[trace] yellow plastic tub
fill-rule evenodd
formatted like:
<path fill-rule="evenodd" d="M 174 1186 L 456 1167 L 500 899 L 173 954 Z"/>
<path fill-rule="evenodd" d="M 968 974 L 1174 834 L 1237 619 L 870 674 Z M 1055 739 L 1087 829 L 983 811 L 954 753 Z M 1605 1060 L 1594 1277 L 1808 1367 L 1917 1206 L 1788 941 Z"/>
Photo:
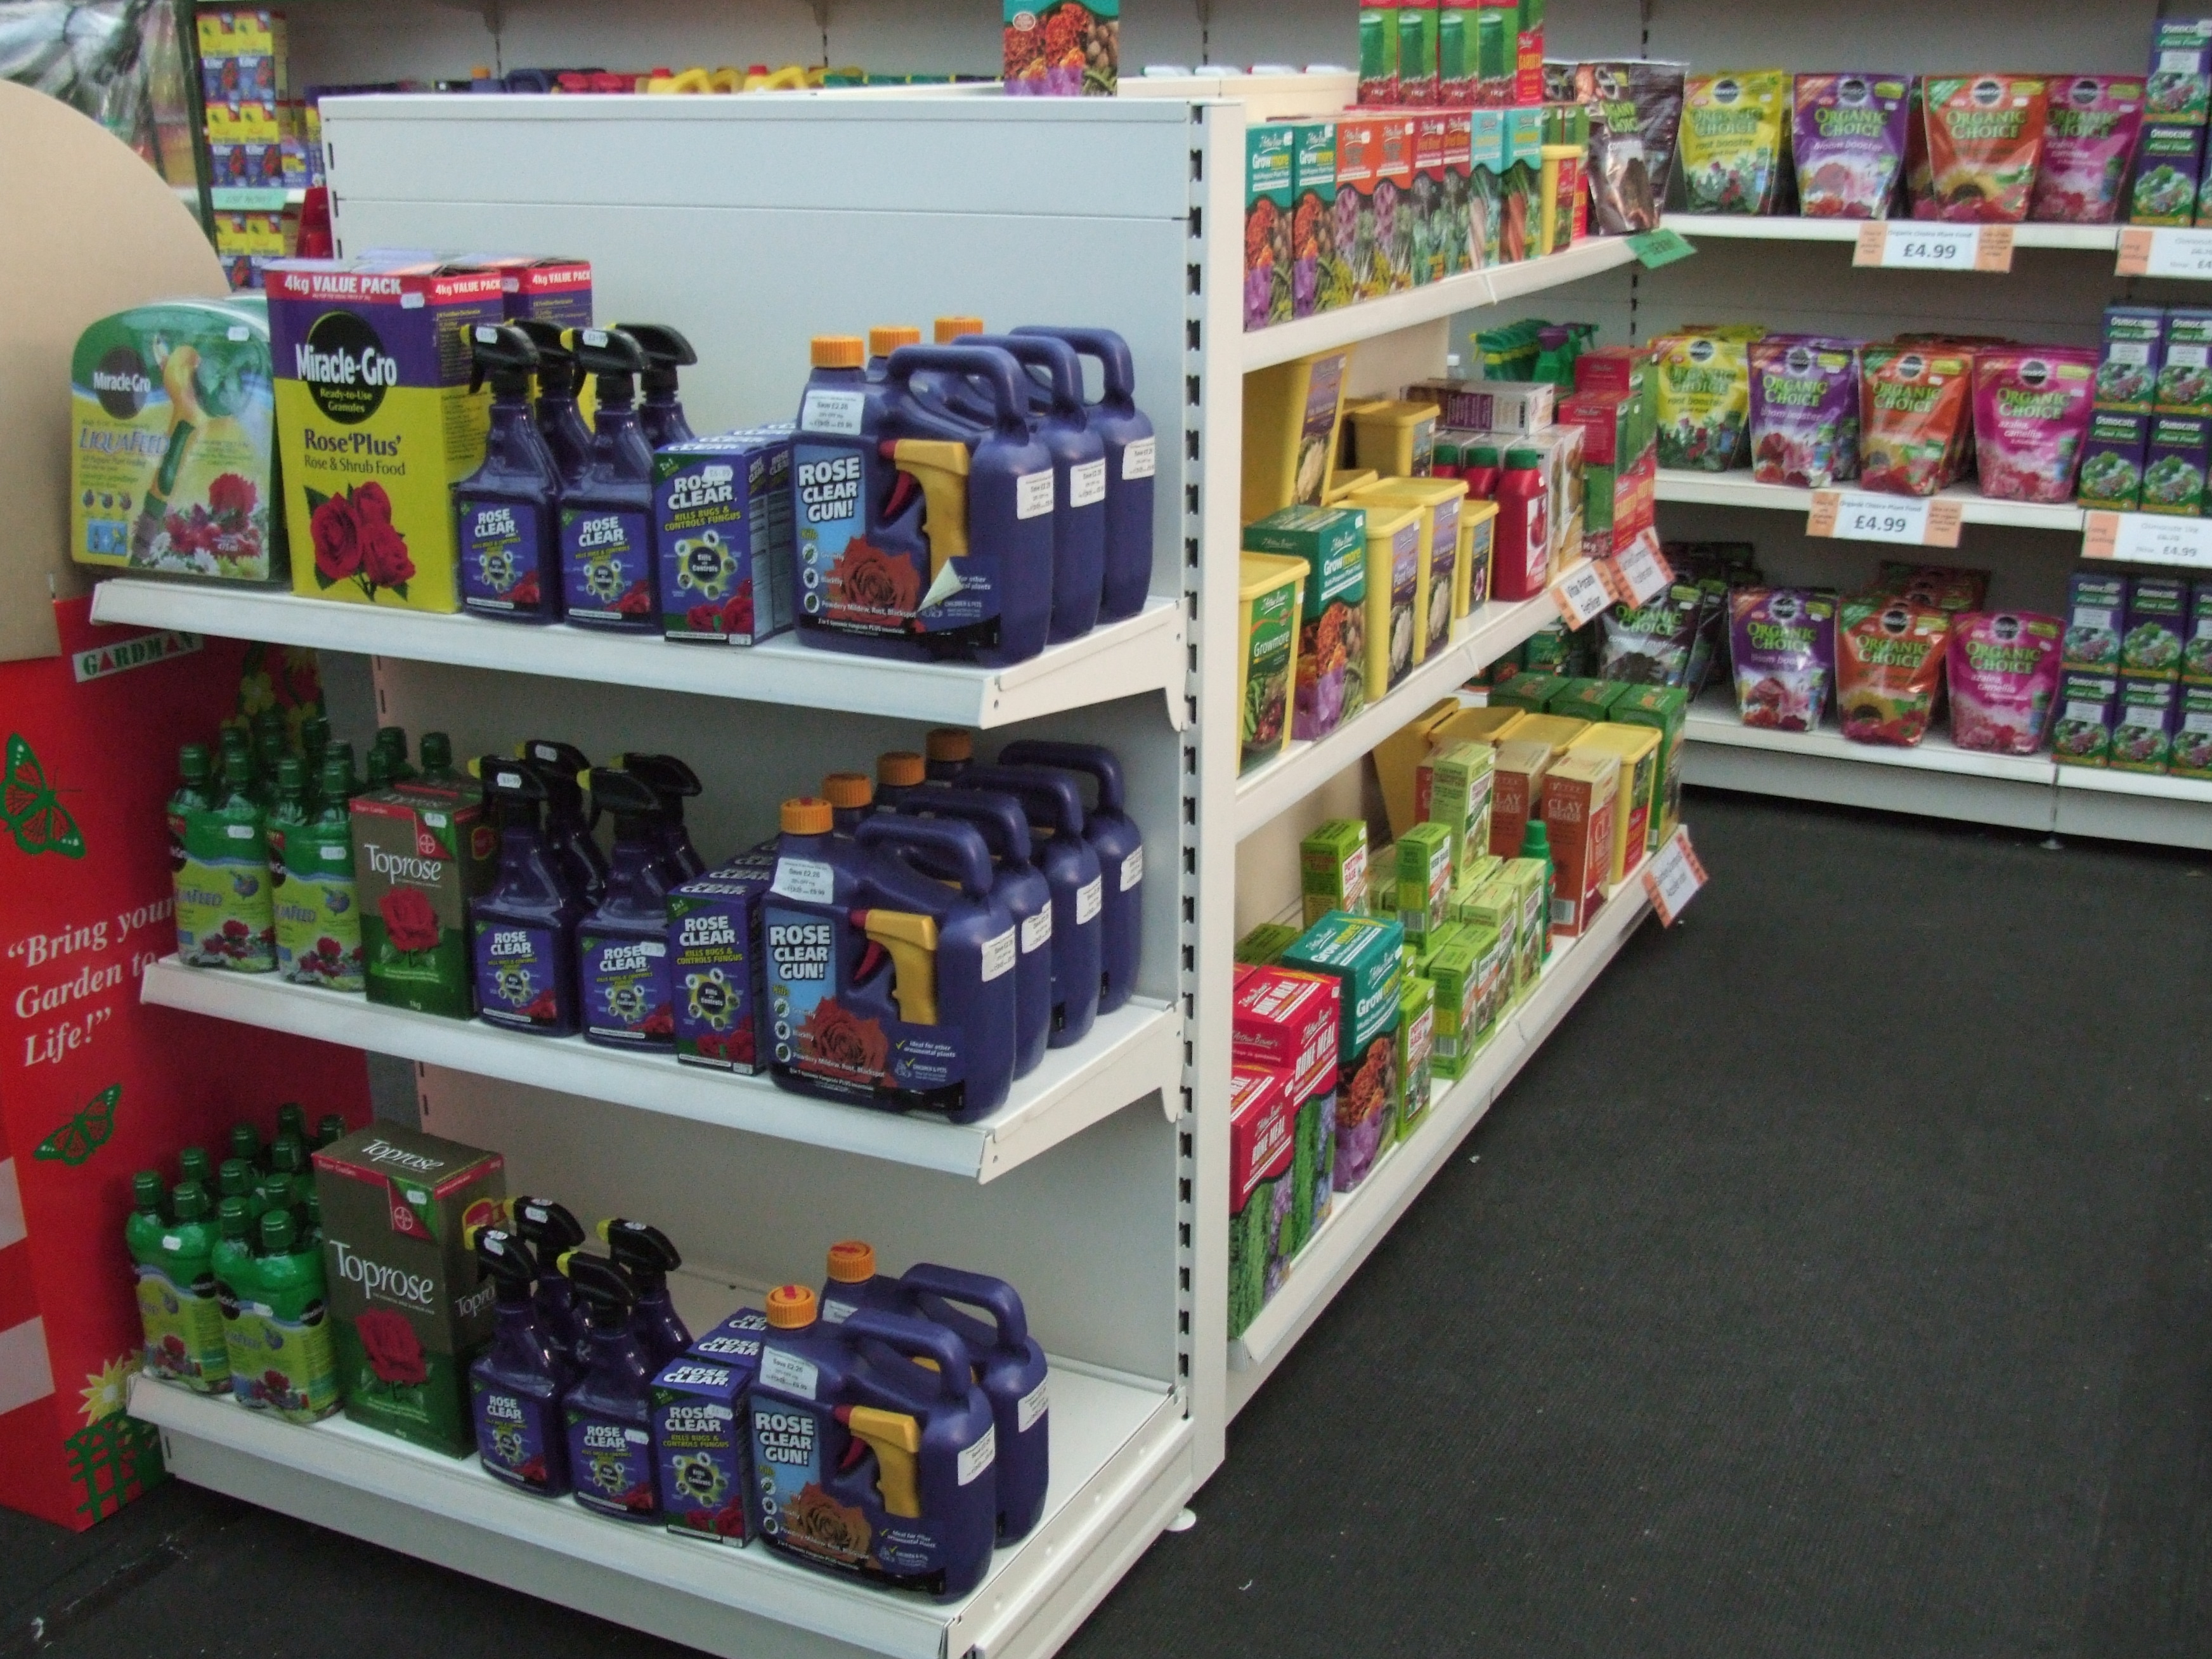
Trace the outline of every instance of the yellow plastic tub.
<path fill-rule="evenodd" d="M 1333 475 L 1329 484 L 1324 492 L 1322 506 L 1335 507 L 1347 504 L 1351 496 L 1358 490 L 1377 481 L 1380 475 L 1371 468 L 1347 471 L 1340 470 Z"/>
<path fill-rule="evenodd" d="M 1292 703 L 1304 585 L 1309 568 L 1304 559 L 1273 555 L 1246 553 L 1240 557 L 1238 704 L 1240 710 L 1240 772 L 1252 769 L 1281 755 L 1290 741 Z"/>
<path fill-rule="evenodd" d="M 1498 506 L 1494 501 L 1471 500 L 1463 503 L 1459 514 L 1460 553 L 1454 574 L 1454 618 L 1462 618 L 1489 600 Z"/>
<path fill-rule="evenodd" d="M 1434 404 L 1392 399 L 1362 404 L 1346 414 L 1353 428 L 1356 464 L 1362 467 L 1373 467 L 1386 477 L 1426 477 L 1432 472 L 1435 431 L 1439 411 Z"/>
<path fill-rule="evenodd" d="M 1650 827 L 1662 811 L 1660 733 L 1656 728 L 1603 723 L 1594 724 L 1570 745 L 1570 752 L 1604 753 L 1619 757 L 1620 780 L 1614 815 L 1613 842 L 1606 891 L 1609 895 L 1641 866 L 1648 849 Z"/>
<path fill-rule="evenodd" d="M 1420 515 L 1417 509 L 1383 506 L 1365 509 L 1367 546 L 1365 623 L 1367 657 L 1367 695 L 1370 706 L 1404 681 L 1413 665 L 1424 659 L 1422 631 L 1417 627 Z"/>
<path fill-rule="evenodd" d="M 1351 347 L 1316 354 L 1245 374 L 1243 391 L 1243 448 L 1240 521 L 1247 525 L 1292 505 L 1322 506 L 1334 467 Z"/>
<path fill-rule="evenodd" d="M 1572 716 L 1529 714 L 1512 728 L 1513 739 L 1543 743 L 1552 750 L 1555 758 L 1563 753 L 1591 726 L 1591 722 Z"/>
<path fill-rule="evenodd" d="M 1468 486 L 1461 478 L 1384 478 L 1352 495 L 1349 504 L 1372 510 L 1391 507 L 1411 507 L 1421 515 L 1416 606 L 1422 642 L 1419 661 L 1448 647 L 1454 618 L 1466 612 L 1455 609 L 1460 589 L 1457 570 L 1461 544 L 1459 519 Z"/>

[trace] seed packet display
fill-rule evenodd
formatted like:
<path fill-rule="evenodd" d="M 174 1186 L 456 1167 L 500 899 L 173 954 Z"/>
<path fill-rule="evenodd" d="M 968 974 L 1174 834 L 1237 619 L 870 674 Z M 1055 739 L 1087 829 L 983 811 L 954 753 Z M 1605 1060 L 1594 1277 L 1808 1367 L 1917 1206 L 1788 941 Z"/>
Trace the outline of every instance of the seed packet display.
<path fill-rule="evenodd" d="M 1840 722 L 1846 739 L 1869 744 L 1916 746 L 1926 734 L 1942 682 L 1950 618 L 1942 611 L 1908 600 L 1878 594 L 1844 599 L 1838 609 L 1837 679 Z"/>
<path fill-rule="evenodd" d="M 2118 216 L 2127 173 L 2143 119 L 2145 85 L 2141 77 L 2100 75 L 2063 76 L 2051 83 L 2045 149 L 2031 199 L 2030 218 L 2039 222 L 2110 224 Z"/>
<path fill-rule="evenodd" d="M 1808 217 L 1887 218 L 1904 161 L 1910 78 L 1901 74 L 1860 71 L 1796 76 L 1793 97 L 1793 138 L 1801 215 Z"/>
<path fill-rule="evenodd" d="M 1980 488 L 1990 498 L 2051 503 L 2070 501 L 2094 405 L 2097 353 L 2086 348 L 1983 348 L 1974 357 L 1974 430 Z"/>
<path fill-rule="evenodd" d="M 1733 469 L 1741 460 L 1748 422 L 1751 387 L 1750 358 L 1746 343 L 1705 333 L 1668 337 L 1656 343 L 1655 380 L 1659 465 L 1718 472 Z"/>
<path fill-rule="evenodd" d="M 1913 345 L 1868 346 L 1862 355 L 1862 483 L 1870 489 L 1905 495 L 1932 495 L 1953 480 L 1950 468 L 1964 433 L 1971 430 L 1972 359 L 1960 353 L 1932 351 Z"/>
<path fill-rule="evenodd" d="M 1917 218 L 1964 222 L 2020 222 L 2027 218 L 2044 143 L 2048 116 L 2048 85 L 2039 77 L 1994 75 L 1924 77 L 1921 85 L 1929 171 L 1929 193 L 1913 203 Z"/>
<path fill-rule="evenodd" d="M 1968 611 L 1952 617 L 1947 657 L 1953 743 L 1961 748 L 2016 755 L 2033 754 L 2041 749 L 2060 687 L 2063 623 L 2060 618 L 2037 613 Z"/>
<path fill-rule="evenodd" d="M 1680 143 L 1688 212 L 1765 215 L 1780 205 L 1784 174 L 1788 163 L 1791 77 L 1781 70 L 1688 76 Z"/>
<path fill-rule="evenodd" d="M 1645 605 L 1615 604 L 1600 615 L 1599 677 L 1602 681 L 1620 684 L 1656 685 L 1685 684 L 1698 631 L 1705 595 L 1696 584 L 1677 581 Z"/>
<path fill-rule="evenodd" d="M 1749 418 L 1754 478 L 1760 483 L 1820 489 L 1858 475 L 1859 368 L 1856 346 L 1843 341 L 1811 343 L 1769 338 L 1750 346 Z"/>
<path fill-rule="evenodd" d="M 1731 591 L 1731 647 L 1740 717 L 1746 726 L 1803 732 L 1818 728 L 1833 678 L 1836 652 L 1834 596 L 1825 590 L 1756 587 Z"/>

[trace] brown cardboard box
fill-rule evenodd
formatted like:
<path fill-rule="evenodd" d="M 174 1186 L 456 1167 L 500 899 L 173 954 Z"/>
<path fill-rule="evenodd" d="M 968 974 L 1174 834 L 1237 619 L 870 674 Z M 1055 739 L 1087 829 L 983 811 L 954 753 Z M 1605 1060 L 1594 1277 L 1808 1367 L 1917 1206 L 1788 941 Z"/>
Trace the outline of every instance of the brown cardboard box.
<path fill-rule="evenodd" d="M 1509 738 L 1498 744 L 1493 775 L 1492 814 L 1489 850 L 1492 855 L 1507 859 L 1520 857 L 1522 842 L 1533 805 L 1540 801 L 1542 781 L 1554 758 L 1548 744 Z"/>
<path fill-rule="evenodd" d="M 1553 866 L 1553 932 L 1571 939 L 1583 933 L 1601 902 L 1610 867 L 1620 767 L 1619 757 L 1584 750 L 1570 753 L 1550 767 L 1541 783 L 1541 810 L 1551 847 Z"/>

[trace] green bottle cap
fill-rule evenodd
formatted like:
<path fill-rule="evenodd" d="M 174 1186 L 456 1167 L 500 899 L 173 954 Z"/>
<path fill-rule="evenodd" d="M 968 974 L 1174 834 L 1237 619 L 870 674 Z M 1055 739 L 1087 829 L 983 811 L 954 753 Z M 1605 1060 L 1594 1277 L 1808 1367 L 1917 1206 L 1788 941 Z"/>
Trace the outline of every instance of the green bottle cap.
<path fill-rule="evenodd" d="M 450 738 L 442 732 L 429 732 L 422 736 L 419 746 L 419 759 L 421 769 L 425 774 L 441 775 L 452 771 L 452 750 Z"/>
<path fill-rule="evenodd" d="M 300 758 L 286 754 L 276 762 L 276 776 L 279 794 L 288 799 L 296 799 L 303 794 L 306 782 L 303 762 Z"/>
<path fill-rule="evenodd" d="M 1532 818 L 1525 827 L 1521 854 L 1524 858 L 1548 858 L 1550 853 L 1547 828 L 1542 821 Z"/>
<path fill-rule="evenodd" d="M 279 1106 L 276 1115 L 276 1134 L 279 1139 L 288 1136 L 304 1142 L 307 1127 L 305 1110 L 297 1102 L 287 1102 Z"/>
<path fill-rule="evenodd" d="M 293 1218 L 288 1210 L 278 1208 L 264 1213 L 260 1220 L 260 1243 L 264 1253 L 275 1255 L 290 1254 L 296 1241 L 297 1231 Z"/>
<path fill-rule="evenodd" d="M 232 1157 L 252 1164 L 258 1164 L 262 1148 L 258 1129 L 252 1123 L 240 1122 L 233 1125 L 229 1132 L 229 1144 Z"/>
<path fill-rule="evenodd" d="M 343 755 L 334 752 L 325 755 L 322 762 L 318 781 L 319 793 L 325 802 L 343 802 L 355 792 L 356 787 L 352 774 L 352 759 L 349 750 Z"/>
<path fill-rule="evenodd" d="M 298 1136 L 287 1132 L 276 1141 L 270 1151 L 270 1166 L 272 1171 L 288 1176 L 303 1174 L 309 1166 L 305 1145 Z"/>
<path fill-rule="evenodd" d="M 172 1196 L 173 1213 L 177 1221 L 182 1223 L 204 1219 L 209 1212 L 209 1198 L 205 1189 L 196 1182 L 182 1182 L 174 1188 Z"/>
<path fill-rule="evenodd" d="M 135 1206 L 140 1210 L 157 1212 L 161 1208 L 165 1194 L 164 1184 L 159 1170 L 142 1170 L 133 1175 L 133 1195 Z"/>
<path fill-rule="evenodd" d="M 1500 464 L 1500 452 L 1498 445 L 1488 443 L 1479 443 L 1470 447 L 1465 451 L 1464 459 L 1467 465 L 1480 467 L 1498 468 Z"/>
<path fill-rule="evenodd" d="M 179 775 L 187 786 L 204 786 L 211 777 L 212 765 L 210 751 L 204 744 L 189 744 L 183 746 L 179 752 Z"/>
<path fill-rule="evenodd" d="M 315 1133 L 315 1144 L 318 1148 L 330 1145 L 343 1138 L 347 1132 L 343 1118 L 339 1114 L 331 1113 L 324 1115 L 317 1123 Z"/>
<path fill-rule="evenodd" d="M 1539 471 L 1544 466 L 1544 458 L 1541 452 L 1533 449 L 1516 447 L 1506 450 L 1504 458 L 1504 466 L 1505 471 Z"/>
<path fill-rule="evenodd" d="M 179 1160 L 181 1179 L 196 1183 L 205 1188 L 212 1185 L 213 1167 L 206 1150 L 198 1146 L 188 1146 L 179 1151 Z"/>
<path fill-rule="evenodd" d="M 241 1196 L 225 1196 L 218 1206 L 219 1224 L 222 1235 L 225 1239 L 245 1239 L 250 1237 L 252 1219 L 246 1200 Z"/>
<path fill-rule="evenodd" d="M 260 1200 L 264 1211 L 289 1211 L 292 1200 L 291 1183 L 288 1176 L 281 1173 L 263 1176 L 256 1185 L 255 1194 Z"/>
<path fill-rule="evenodd" d="M 234 1197 L 242 1200 L 250 1196 L 256 1178 L 252 1164 L 247 1159 L 234 1157 L 223 1160 L 217 1172 L 217 1189 L 225 1200 Z"/>
<path fill-rule="evenodd" d="M 394 726 L 379 727 L 374 740 L 374 748 L 387 753 L 404 763 L 407 758 L 408 746 L 404 728 Z"/>
<path fill-rule="evenodd" d="M 370 750 L 365 762 L 365 789 L 379 790 L 390 787 L 392 779 L 392 759 L 389 750 L 378 746 Z"/>

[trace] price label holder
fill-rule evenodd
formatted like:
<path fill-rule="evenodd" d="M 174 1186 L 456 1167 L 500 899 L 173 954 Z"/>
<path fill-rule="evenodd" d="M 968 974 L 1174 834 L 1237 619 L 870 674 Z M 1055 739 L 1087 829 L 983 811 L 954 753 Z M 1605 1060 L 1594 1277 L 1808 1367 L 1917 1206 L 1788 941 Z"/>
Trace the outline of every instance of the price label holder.
<path fill-rule="evenodd" d="M 2086 515 L 2082 555 L 2085 558 L 2212 571 L 2212 520 L 2094 510 Z"/>
<path fill-rule="evenodd" d="M 1855 266 L 1905 270 L 2004 273 L 2011 270 L 2015 238 L 2014 227 L 2008 224 L 1948 224 L 1908 221 L 1870 221 L 1860 228 L 1853 263 Z"/>
<path fill-rule="evenodd" d="M 1566 625 L 1571 629 L 1584 626 L 1607 608 L 1612 599 L 1595 561 L 1584 561 L 1553 581 L 1547 591 Z"/>
<path fill-rule="evenodd" d="M 1616 602 L 1632 605 L 1644 605 L 1665 591 L 1674 580 L 1673 573 L 1651 532 L 1640 532 L 1621 553 L 1595 562 L 1609 593 Z"/>
<path fill-rule="evenodd" d="M 1709 878 L 1692 847 L 1686 825 L 1680 825 L 1644 865 L 1639 877 L 1663 927 L 1670 927 Z"/>
<path fill-rule="evenodd" d="M 1656 269 L 1694 255 L 1698 249 L 1677 231 L 1663 228 L 1629 236 L 1626 243 L 1644 269 Z"/>
<path fill-rule="evenodd" d="M 1955 498 L 1906 496 L 1859 490 L 1814 490 L 1806 530 L 1808 537 L 1881 542 L 1905 545 L 1957 548 L 1962 521 L 1962 505 Z"/>
<path fill-rule="evenodd" d="M 2140 227 L 2124 227 L 2119 234 L 2117 274 L 2124 276 L 2158 276 L 2201 280 L 2212 279 L 2212 230 Z"/>

